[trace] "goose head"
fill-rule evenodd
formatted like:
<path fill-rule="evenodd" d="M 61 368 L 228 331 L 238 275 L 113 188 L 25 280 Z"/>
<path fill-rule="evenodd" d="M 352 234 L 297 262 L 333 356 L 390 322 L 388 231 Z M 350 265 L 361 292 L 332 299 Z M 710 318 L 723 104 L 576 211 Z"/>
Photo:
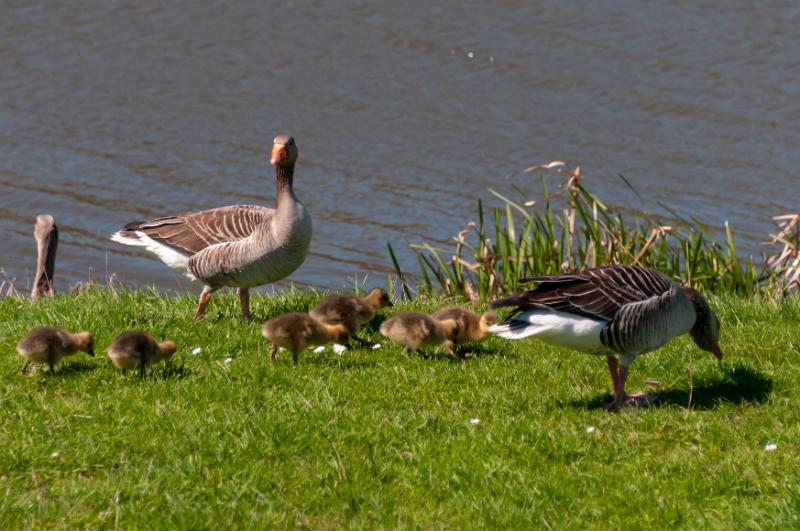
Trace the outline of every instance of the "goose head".
<path fill-rule="evenodd" d="M 293 167 L 297 159 L 298 153 L 298 149 L 292 136 L 286 135 L 279 135 L 275 137 L 271 154 L 270 164 L 286 168 L 290 168 Z"/>
<path fill-rule="evenodd" d="M 710 352 L 720 361 L 723 356 L 718 343 L 720 323 L 717 317 L 711 310 L 705 298 L 697 291 L 691 288 L 684 288 L 684 290 L 695 309 L 696 313 L 696 321 L 689 333 L 692 339 L 700 349 Z"/>

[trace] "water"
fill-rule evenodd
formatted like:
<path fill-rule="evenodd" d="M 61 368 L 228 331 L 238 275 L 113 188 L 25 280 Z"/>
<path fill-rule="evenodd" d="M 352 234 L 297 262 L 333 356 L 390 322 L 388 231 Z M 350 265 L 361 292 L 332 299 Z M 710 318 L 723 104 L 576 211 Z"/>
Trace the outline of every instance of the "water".
<path fill-rule="evenodd" d="M 97 280 L 114 273 L 120 281 L 183 290 L 192 285 L 149 256 L 109 241 L 107 236 L 129 221 L 237 203 L 273 204 L 272 170 L 265 159 L 275 133 L 294 134 L 300 150 L 295 189 L 314 217 L 315 231 L 309 258 L 291 278 L 298 284 L 340 289 L 356 273 L 380 285 L 390 267 L 385 244 L 393 241 L 404 265 L 415 268 L 405 242 L 449 239 L 473 216 L 477 197 L 488 198 L 487 187 L 534 186 L 535 178 L 518 174 L 525 167 L 558 159 L 582 165 L 588 187 L 613 204 L 655 211 L 653 203 L 642 204 L 615 176 L 622 172 L 642 194 L 717 227 L 730 220 L 743 248 L 756 253 L 772 227 L 770 216 L 798 211 L 800 151 L 800 9 L 795 2 L 674 2 L 670 4 L 630 2 L 570 4 L 550 0 L 529 8 L 526 2 L 472 3 L 444 7 L 414 0 L 381 6 L 361 2 L 279 3 L 269 7 L 247 0 L 211 3 L 76 2 L 50 3 L 21 0 L 0 3 L 0 267 L 24 289 L 35 267 L 32 228 L 37 213 L 51 212 L 62 230 L 55 281 L 60 289 L 85 278 L 91 266 Z"/>

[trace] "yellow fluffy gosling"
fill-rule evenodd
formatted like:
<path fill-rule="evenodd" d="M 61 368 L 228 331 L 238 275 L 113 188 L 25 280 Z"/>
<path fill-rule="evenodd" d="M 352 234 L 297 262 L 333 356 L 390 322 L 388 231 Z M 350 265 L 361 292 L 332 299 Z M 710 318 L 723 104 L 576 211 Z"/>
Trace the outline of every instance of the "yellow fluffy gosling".
<path fill-rule="evenodd" d="M 379 309 L 393 305 L 384 289 L 376 288 L 363 297 L 353 296 L 331 296 L 325 299 L 315 306 L 308 314 L 326 325 L 344 325 L 347 329 L 350 337 L 362 343 L 366 341 L 356 336 L 360 327 L 371 320 Z"/>
<path fill-rule="evenodd" d="M 447 307 L 434 312 L 431 316 L 433 319 L 438 321 L 450 319 L 456 321 L 458 325 L 454 330 L 452 335 L 447 338 L 456 345 L 468 342 L 479 342 L 486 338 L 489 332 L 489 328 L 498 321 L 494 312 L 488 311 L 479 316 L 478 314 L 467 309 L 459 307 Z"/>
<path fill-rule="evenodd" d="M 453 341 L 447 338 L 457 335 L 458 322 L 452 319 L 436 320 L 425 314 L 413 312 L 396 313 L 381 324 L 380 329 L 381 334 L 395 342 L 405 346 L 406 350 L 417 350 L 423 347 L 434 346 L 443 344 L 451 356 L 455 356 L 453 349 Z"/>
<path fill-rule="evenodd" d="M 149 335 L 142 332 L 124 332 L 118 336 L 107 350 L 108 356 L 116 366 L 122 370 L 123 374 L 129 369 L 139 369 L 140 376 L 144 377 L 146 370 L 148 366 L 161 361 L 170 359 L 177 349 L 175 342 L 167 340 L 159 342 Z"/>
<path fill-rule="evenodd" d="M 71 333 L 60 329 L 48 327 L 43 327 L 32 330 L 17 343 L 17 352 L 26 359 L 20 372 L 25 375 L 31 362 L 47 363 L 51 372 L 54 373 L 54 367 L 63 357 L 72 355 L 78 351 L 84 351 L 91 356 L 94 356 L 92 335 L 88 332 Z"/>
<path fill-rule="evenodd" d="M 318 346 L 332 342 L 345 343 L 349 335 L 347 327 L 342 324 L 328 325 L 304 313 L 289 313 L 277 317 L 265 323 L 261 328 L 262 335 L 273 343 L 268 353 L 271 364 L 277 359 L 277 348 L 282 347 L 292 352 L 293 362 L 297 363 L 299 353 L 311 346 Z"/>

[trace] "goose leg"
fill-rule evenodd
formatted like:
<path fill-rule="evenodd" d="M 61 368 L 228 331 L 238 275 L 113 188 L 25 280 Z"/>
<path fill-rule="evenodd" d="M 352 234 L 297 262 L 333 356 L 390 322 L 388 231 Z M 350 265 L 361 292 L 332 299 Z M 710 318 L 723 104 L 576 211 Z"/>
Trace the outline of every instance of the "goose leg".
<path fill-rule="evenodd" d="M 240 287 L 238 290 L 241 304 L 243 318 L 246 322 L 250 320 L 249 297 L 249 289 Z"/>
<path fill-rule="evenodd" d="M 619 363 L 615 356 L 606 356 L 606 362 L 608 365 L 608 371 L 611 375 L 611 382 L 614 386 L 614 399 L 603 407 L 610 411 L 613 411 L 619 407 L 617 399 L 619 384 Z"/>
<path fill-rule="evenodd" d="M 630 367 L 620 364 L 613 357 L 613 363 L 608 360 L 609 368 L 612 372 L 612 378 L 614 378 L 614 372 L 611 365 L 616 366 L 615 393 L 615 397 L 614 401 L 605 407 L 612 411 L 624 406 L 628 405 L 636 407 L 647 407 L 656 401 L 657 397 L 650 395 L 639 393 L 632 395 L 627 394 L 624 389 Z"/>
<path fill-rule="evenodd" d="M 614 400 L 611 402 L 606 404 L 605 408 L 610 411 L 614 411 L 620 407 L 624 401 L 624 379 L 621 378 L 621 370 L 623 367 L 619 365 L 617 358 L 614 356 L 607 356 L 607 363 L 614 388 Z M 625 367 L 625 379 L 627 376 L 627 367 Z"/>
<path fill-rule="evenodd" d="M 27 374 L 28 367 L 30 366 L 31 360 L 26 360 L 23 366 L 20 371 L 20 374 L 25 375 Z"/>
<path fill-rule="evenodd" d="M 210 301 L 211 295 L 211 290 L 205 286 L 199 297 L 197 306 L 193 318 L 197 319 L 204 314 L 206 308 Z"/>

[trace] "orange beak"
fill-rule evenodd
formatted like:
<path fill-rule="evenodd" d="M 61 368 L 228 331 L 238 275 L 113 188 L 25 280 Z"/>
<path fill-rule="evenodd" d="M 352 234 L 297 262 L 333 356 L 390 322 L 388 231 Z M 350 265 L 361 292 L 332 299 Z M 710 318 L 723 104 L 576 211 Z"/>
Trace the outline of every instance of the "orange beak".
<path fill-rule="evenodd" d="M 723 358 L 723 354 L 717 342 L 716 341 L 712 347 L 712 352 L 717 359 L 720 360 Z"/>
<path fill-rule="evenodd" d="M 273 147 L 270 160 L 270 164 L 274 165 L 279 162 L 286 158 L 286 151 L 285 146 L 276 144 Z"/>

